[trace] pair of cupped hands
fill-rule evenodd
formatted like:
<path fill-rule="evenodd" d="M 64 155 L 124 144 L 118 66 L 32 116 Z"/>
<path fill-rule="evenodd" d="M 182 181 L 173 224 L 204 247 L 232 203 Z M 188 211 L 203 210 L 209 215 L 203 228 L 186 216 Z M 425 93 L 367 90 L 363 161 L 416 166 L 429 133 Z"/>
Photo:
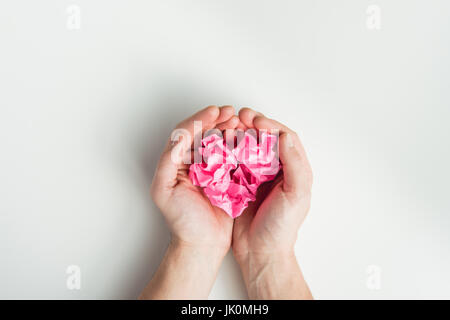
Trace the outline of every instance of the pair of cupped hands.
<path fill-rule="evenodd" d="M 294 255 L 294 247 L 298 230 L 305 218 L 310 206 L 312 179 L 312 171 L 302 144 L 297 134 L 286 126 L 250 108 L 242 108 L 237 116 L 232 106 L 209 106 L 179 123 L 176 128 L 187 130 L 192 140 L 194 136 L 194 121 L 202 121 L 204 131 L 215 128 L 227 132 L 234 129 L 279 130 L 279 154 L 282 165 L 282 170 L 275 180 L 265 183 L 258 189 L 256 202 L 251 202 L 240 217 L 232 219 L 221 209 L 212 205 L 200 187 L 194 186 L 189 177 L 189 165 L 183 162 L 184 154 L 194 141 L 175 142 L 169 141 L 160 159 L 151 187 L 151 196 L 161 211 L 171 231 L 171 246 L 195 248 L 197 253 L 202 252 L 221 258 L 232 248 L 234 256 L 243 269 L 248 269 L 249 256 L 254 255 L 262 259 L 266 257 L 277 257 L 281 259 Z M 181 155 L 174 159 L 173 154 Z"/>

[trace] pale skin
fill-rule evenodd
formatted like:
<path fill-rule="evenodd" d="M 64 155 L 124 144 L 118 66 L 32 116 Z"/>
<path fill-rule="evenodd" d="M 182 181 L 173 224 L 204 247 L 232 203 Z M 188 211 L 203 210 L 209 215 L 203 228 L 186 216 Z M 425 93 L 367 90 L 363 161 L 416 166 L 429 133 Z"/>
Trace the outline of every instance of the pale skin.
<path fill-rule="evenodd" d="M 152 198 L 163 214 L 171 232 L 171 241 L 162 262 L 149 283 L 141 294 L 140 299 L 207 299 L 223 259 L 231 247 L 241 270 L 250 299 L 312 299 L 311 293 L 304 279 L 294 253 L 294 248 L 298 231 L 308 212 L 311 198 L 312 172 L 304 148 L 296 133 L 285 126 L 249 108 L 241 109 L 237 117 L 232 106 L 217 107 L 211 106 L 200 111 L 180 123 L 176 128 L 187 130 L 190 134 L 190 140 L 182 139 L 174 145 L 169 141 L 157 167 L 151 189 Z M 204 130 L 215 128 L 228 133 L 236 129 L 278 129 L 280 133 L 280 158 L 283 168 L 282 173 L 273 181 L 265 184 L 258 191 L 257 200 L 249 205 L 240 218 L 233 220 L 222 209 L 212 206 L 200 188 L 193 186 L 188 176 L 189 166 L 183 163 L 183 159 L 191 146 L 194 130 L 194 121 L 202 121 Z M 173 154 L 179 155 L 174 160 Z"/>

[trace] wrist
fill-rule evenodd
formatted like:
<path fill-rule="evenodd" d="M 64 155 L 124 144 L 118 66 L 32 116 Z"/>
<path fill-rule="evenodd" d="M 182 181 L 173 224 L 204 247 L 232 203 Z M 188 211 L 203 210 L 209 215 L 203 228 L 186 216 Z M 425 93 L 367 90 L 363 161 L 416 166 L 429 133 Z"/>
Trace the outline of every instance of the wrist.
<path fill-rule="evenodd" d="M 203 260 L 204 259 L 214 263 L 220 263 L 223 259 L 228 251 L 229 247 L 213 244 L 199 244 L 185 241 L 173 236 L 170 241 L 168 249 L 168 252 L 173 252 L 185 256 Z"/>
<path fill-rule="evenodd" d="M 161 264 L 148 286 L 143 292 L 141 296 L 142 299 L 207 299 L 210 291 L 216 278 L 221 263 L 226 252 L 223 248 L 217 248 L 217 246 L 205 245 L 198 245 L 186 242 L 173 238 L 171 240 L 163 260 Z"/>
<path fill-rule="evenodd" d="M 259 265 L 263 265 L 280 261 L 287 261 L 291 262 L 296 261 L 294 249 L 290 248 L 285 250 L 277 249 L 254 250 L 238 251 L 233 252 L 236 260 L 241 267 L 241 269 L 244 267 L 248 267 L 248 265 L 251 261 L 252 266 L 258 267 Z"/>
<path fill-rule="evenodd" d="M 298 273 L 299 269 L 294 250 L 288 251 L 252 251 L 243 256 L 236 258 L 240 267 L 247 290 L 250 299 L 272 299 L 281 297 L 279 288 L 274 285 L 276 283 L 283 283 L 283 287 L 287 287 L 291 277 L 295 277 Z"/>

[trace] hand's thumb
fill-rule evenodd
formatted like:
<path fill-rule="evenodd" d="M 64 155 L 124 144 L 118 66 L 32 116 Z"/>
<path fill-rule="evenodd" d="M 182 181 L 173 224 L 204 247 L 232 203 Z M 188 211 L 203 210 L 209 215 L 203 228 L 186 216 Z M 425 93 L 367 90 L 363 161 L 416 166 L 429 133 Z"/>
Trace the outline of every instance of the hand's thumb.
<path fill-rule="evenodd" d="M 282 133 L 280 136 L 279 150 L 280 158 L 282 164 L 283 172 L 283 190 L 287 192 L 296 191 L 299 187 L 301 183 L 302 162 L 299 154 L 295 146 L 292 134 L 288 133 Z"/>
<path fill-rule="evenodd" d="M 177 181 L 177 177 L 179 165 L 182 164 L 185 152 L 186 152 L 186 144 L 184 140 L 183 136 L 180 136 L 178 141 L 177 141 L 166 150 L 162 155 L 159 162 L 154 175 L 151 191 L 154 198 L 158 198 L 162 197 L 176 185 Z"/>

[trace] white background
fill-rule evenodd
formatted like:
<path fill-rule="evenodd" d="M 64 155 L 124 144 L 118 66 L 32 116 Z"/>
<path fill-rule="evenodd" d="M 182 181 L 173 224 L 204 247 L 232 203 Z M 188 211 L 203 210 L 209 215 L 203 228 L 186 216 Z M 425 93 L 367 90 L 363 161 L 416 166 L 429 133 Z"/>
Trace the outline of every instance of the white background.
<path fill-rule="evenodd" d="M 298 259 L 315 298 L 450 298 L 450 198 L 449 194 L 450 132 L 450 2 L 446 0 L 421 1 L 403 0 L 184 1 L 2 0 L 0 8 L 0 298 L 55 298 L 59 299 L 136 298 L 158 265 L 170 238 L 162 217 L 150 200 L 148 190 L 157 159 L 172 126 L 195 111 L 210 104 L 253 107 L 297 130 L 307 149 L 315 175 L 312 210 L 300 232 L 297 248 Z M 226 258 L 210 297 L 225 299 L 247 298 L 238 268 L 230 253 Z M 66 267 L 77 264 L 82 271 L 81 291 L 66 289 Z M 367 6 L 378 5 L 381 10 L 381 31 L 366 28 Z M 74 4 L 81 8 L 81 30 L 67 29 L 67 6 Z M 381 290 L 372 290 L 367 286 L 369 265 L 381 268 Z"/>

